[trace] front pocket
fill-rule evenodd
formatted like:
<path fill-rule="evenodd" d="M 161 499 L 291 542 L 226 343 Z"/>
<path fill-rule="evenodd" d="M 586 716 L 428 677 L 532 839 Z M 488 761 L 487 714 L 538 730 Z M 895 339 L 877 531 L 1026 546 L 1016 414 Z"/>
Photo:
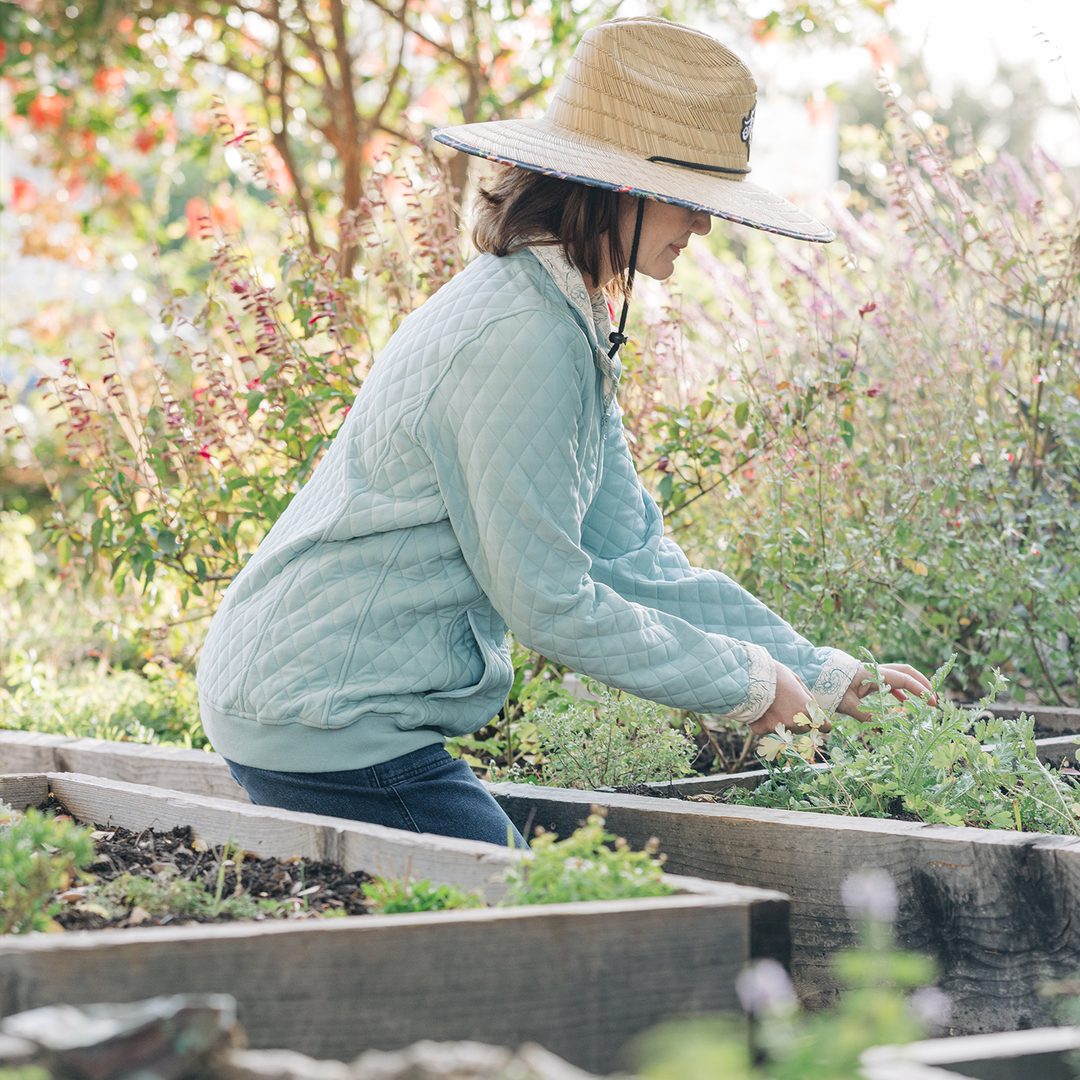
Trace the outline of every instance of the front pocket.
<path fill-rule="evenodd" d="M 513 678 L 513 667 L 508 646 L 498 647 L 494 645 L 490 616 L 485 616 L 470 608 L 466 613 L 472 635 L 484 667 L 483 673 L 479 681 L 471 685 L 450 690 L 427 692 L 424 696 L 426 701 L 463 699 L 487 695 L 495 688 L 505 686 L 502 696 L 509 691 Z"/>

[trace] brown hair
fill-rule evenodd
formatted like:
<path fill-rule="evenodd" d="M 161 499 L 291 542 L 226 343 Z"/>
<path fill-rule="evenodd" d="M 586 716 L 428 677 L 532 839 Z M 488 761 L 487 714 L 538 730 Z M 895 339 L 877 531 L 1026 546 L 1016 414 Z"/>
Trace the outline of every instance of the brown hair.
<path fill-rule="evenodd" d="M 615 274 L 607 289 L 616 295 L 625 295 L 628 259 L 624 253 L 620 225 L 621 196 L 618 192 L 511 166 L 500 166 L 492 177 L 479 185 L 474 211 L 473 242 L 479 251 L 503 257 L 530 244 L 560 246 L 568 260 L 596 283 L 602 283 L 604 262 Z"/>

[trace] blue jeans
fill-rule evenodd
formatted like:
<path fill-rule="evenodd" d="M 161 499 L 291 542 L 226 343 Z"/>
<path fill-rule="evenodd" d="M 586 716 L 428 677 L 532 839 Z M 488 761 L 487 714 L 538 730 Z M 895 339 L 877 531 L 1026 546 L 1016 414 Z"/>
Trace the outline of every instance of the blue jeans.
<path fill-rule="evenodd" d="M 452 758 L 442 745 L 431 745 L 395 759 L 365 768 L 338 772 L 296 773 L 272 771 L 242 765 L 226 760 L 231 773 L 255 804 L 368 822 L 393 828 L 507 845 L 509 831 L 517 848 L 529 846 L 465 762 Z"/>

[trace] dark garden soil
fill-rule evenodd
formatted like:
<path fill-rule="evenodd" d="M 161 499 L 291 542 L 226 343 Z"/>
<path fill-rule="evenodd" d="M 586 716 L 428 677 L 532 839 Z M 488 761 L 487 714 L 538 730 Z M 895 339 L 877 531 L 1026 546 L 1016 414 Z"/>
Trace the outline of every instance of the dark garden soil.
<path fill-rule="evenodd" d="M 162 912 L 154 914 L 136 906 L 110 919 L 87 894 L 87 886 L 103 886 L 126 874 L 161 881 L 188 881 L 201 885 L 212 900 L 216 892 L 224 853 L 221 846 L 209 846 L 196 838 L 189 827 L 179 826 L 168 832 L 143 831 L 137 834 L 124 828 L 96 827 L 92 836 L 96 852 L 94 862 L 84 868 L 91 882 L 73 882 L 71 887 L 56 894 L 64 907 L 53 920 L 65 930 L 76 930 L 236 921 L 232 914 Z M 362 886 L 374 879 L 362 871 L 347 872 L 335 864 L 291 859 L 262 858 L 229 850 L 222 878 L 221 898 L 246 894 L 254 900 L 278 901 L 284 917 L 301 919 L 336 914 L 367 914 Z M 51 794 L 38 809 L 63 815 L 66 811 Z M 261 913 L 254 916 L 257 920 L 273 916 Z"/>

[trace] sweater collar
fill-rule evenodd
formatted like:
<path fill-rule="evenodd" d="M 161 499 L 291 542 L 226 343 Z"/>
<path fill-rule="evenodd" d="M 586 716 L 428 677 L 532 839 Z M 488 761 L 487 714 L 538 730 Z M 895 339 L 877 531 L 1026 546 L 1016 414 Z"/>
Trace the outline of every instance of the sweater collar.
<path fill-rule="evenodd" d="M 613 359 L 608 356 L 604 345 L 611 331 L 610 313 L 604 293 L 599 290 L 590 295 L 579 270 L 566 257 L 560 244 L 542 245 L 531 244 L 527 247 L 548 273 L 559 290 L 570 303 L 594 329 L 599 346 L 597 362 L 604 377 L 604 393 L 605 405 L 617 388 L 621 372 L 621 366 L 617 358 Z"/>

